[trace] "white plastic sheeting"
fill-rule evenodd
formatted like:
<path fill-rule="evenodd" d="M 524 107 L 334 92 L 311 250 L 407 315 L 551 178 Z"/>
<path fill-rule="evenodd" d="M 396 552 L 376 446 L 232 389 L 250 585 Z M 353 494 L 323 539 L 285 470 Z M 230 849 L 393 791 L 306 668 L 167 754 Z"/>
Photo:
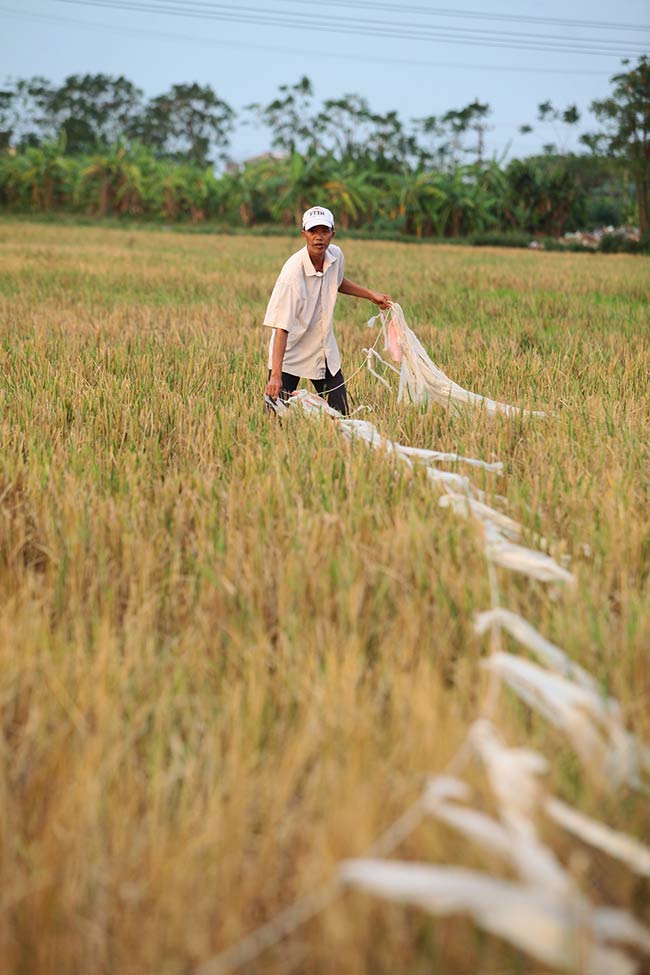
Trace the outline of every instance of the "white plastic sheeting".
<path fill-rule="evenodd" d="M 506 515 L 487 505 L 479 499 L 469 497 L 470 491 L 460 494 L 448 493 L 439 500 L 440 507 L 452 508 L 455 513 L 465 517 L 472 517 L 483 526 L 485 555 L 488 560 L 502 567 L 516 571 L 545 582 L 556 582 L 573 584 L 575 580 L 572 574 L 548 555 L 541 551 L 522 546 L 516 543 L 523 533 L 522 526 Z M 537 543 L 542 547 L 547 548 L 546 539 L 536 538 Z"/>
<path fill-rule="evenodd" d="M 569 658 L 565 652 L 546 639 L 533 627 L 520 616 L 501 607 L 480 613 L 475 620 L 475 631 L 480 635 L 485 634 L 493 626 L 498 626 L 529 650 L 537 659 L 562 676 L 570 679 L 595 694 L 601 693 L 599 684 L 588 672 Z"/>
<path fill-rule="evenodd" d="M 617 702 L 533 663 L 508 653 L 495 652 L 483 662 L 483 666 L 499 676 L 521 699 L 564 733 L 590 772 L 615 787 L 626 784 L 634 788 L 640 785 L 643 771 L 650 771 L 647 751 L 624 727 Z"/>
<path fill-rule="evenodd" d="M 522 410 L 518 407 L 490 399 L 467 390 L 451 379 L 433 362 L 415 334 L 408 326 L 401 305 L 392 303 L 387 313 L 382 312 L 367 323 L 372 326 L 379 318 L 385 341 L 385 349 L 394 361 L 400 364 L 400 374 L 398 402 L 411 402 L 416 404 L 433 401 L 447 408 L 477 407 L 483 409 L 490 415 L 500 414 L 510 416 L 523 415 L 545 417 L 545 412 Z M 371 364 L 372 358 L 369 354 L 368 363 L 372 373 L 377 375 Z M 391 363 L 384 363 L 392 368 Z M 379 358 L 375 352 L 374 359 Z"/>
<path fill-rule="evenodd" d="M 391 900 L 419 907 L 439 916 L 467 913 L 482 928 L 504 939 L 545 964 L 563 970 L 580 971 L 588 975 L 634 975 L 638 966 L 627 954 L 607 944 L 607 940 L 626 941 L 636 947 L 645 940 L 645 930 L 626 914 L 623 921 L 616 912 L 613 918 L 598 911 L 585 912 L 573 899 L 535 886 L 504 880 L 476 870 L 408 862 L 377 860 L 353 860 L 342 863 L 341 874 L 344 882 Z"/>
<path fill-rule="evenodd" d="M 573 575 L 545 553 L 524 547 L 507 540 L 491 522 L 484 522 L 485 542 L 485 555 L 488 560 L 504 568 L 523 573 L 529 577 L 545 582 L 556 582 L 573 584 L 575 581 Z"/>
<path fill-rule="evenodd" d="M 545 810 L 548 816 L 569 832 L 591 846 L 600 850 L 624 864 L 634 872 L 642 876 L 650 877 L 650 848 L 624 833 L 617 831 L 594 819 L 586 816 L 569 805 L 555 798 L 548 798 L 545 803 Z"/>
<path fill-rule="evenodd" d="M 577 887 L 574 878 L 538 834 L 537 821 L 543 813 L 568 831 L 627 864 L 644 875 L 650 862 L 650 851 L 635 840 L 579 813 L 566 803 L 546 795 L 542 778 L 548 769 L 548 761 L 534 750 L 506 747 L 492 722 L 480 719 L 470 730 L 469 743 L 484 767 L 497 808 L 496 817 L 466 804 L 473 798 L 470 786 L 460 779 L 443 775 L 428 782 L 423 799 L 424 810 L 469 840 L 490 857 L 509 867 L 518 880 L 508 882 L 491 874 L 462 868 L 363 860 L 348 861 L 341 872 L 346 882 L 391 899 L 418 906 L 439 915 L 462 912 L 470 915 L 476 923 L 547 964 L 564 969 L 586 971 L 599 975 L 637 971 L 637 963 L 611 944 L 619 944 L 650 953 L 650 930 L 626 911 L 594 905 Z"/>
<path fill-rule="evenodd" d="M 461 463 L 488 471 L 500 473 L 503 468 L 502 462 L 489 462 L 452 453 L 409 447 L 382 437 L 375 426 L 367 421 L 341 418 L 338 424 L 345 435 L 363 440 L 378 450 L 396 454 L 401 460 L 420 463 L 426 467 L 443 462 Z"/>

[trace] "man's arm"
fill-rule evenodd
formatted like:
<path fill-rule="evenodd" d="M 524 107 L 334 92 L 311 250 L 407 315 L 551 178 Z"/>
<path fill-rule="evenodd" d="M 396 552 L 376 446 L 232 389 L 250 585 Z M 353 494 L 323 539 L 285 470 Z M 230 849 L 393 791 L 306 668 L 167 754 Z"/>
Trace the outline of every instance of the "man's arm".
<path fill-rule="evenodd" d="M 275 401 L 277 398 L 282 388 L 282 366 L 287 342 L 288 332 L 280 328 L 274 328 L 273 353 L 272 358 L 271 375 L 264 392 Z"/>
<path fill-rule="evenodd" d="M 392 302 L 391 297 L 386 294 L 374 292 L 360 285 L 355 283 L 344 277 L 338 289 L 339 293 L 356 297 L 366 299 L 376 304 L 382 309 L 387 309 Z"/>

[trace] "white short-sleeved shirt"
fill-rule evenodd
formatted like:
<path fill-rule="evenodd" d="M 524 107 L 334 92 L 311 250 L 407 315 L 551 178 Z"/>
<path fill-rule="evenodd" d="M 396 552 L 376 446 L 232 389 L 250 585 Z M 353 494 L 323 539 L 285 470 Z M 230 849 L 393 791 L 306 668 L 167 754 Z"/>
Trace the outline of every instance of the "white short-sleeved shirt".
<path fill-rule="evenodd" d="M 306 246 L 289 258 L 283 266 L 271 295 L 264 320 L 264 325 L 285 330 L 288 334 L 282 372 L 308 379 L 324 379 L 326 374 L 326 365 L 333 376 L 341 367 L 341 358 L 333 331 L 333 315 L 339 287 L 344 277 L 344 258 L 342 249 L 331 243 L 325 253 L 323 271 L 318 273 L 311 262 Z M 274 334 L 269 347 L 269 369 L 272 365 Z"/>

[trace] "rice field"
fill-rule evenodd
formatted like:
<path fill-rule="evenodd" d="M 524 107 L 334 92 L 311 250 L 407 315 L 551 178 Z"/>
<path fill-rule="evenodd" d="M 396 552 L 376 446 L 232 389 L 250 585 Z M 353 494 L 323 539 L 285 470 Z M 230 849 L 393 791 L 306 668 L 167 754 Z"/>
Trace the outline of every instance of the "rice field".
<path fill-rule="evenodd" d="M 303 894 L 330 880 L 342 858 L 361 856 L 454 754 L 475 717 L 488 678 L 479 666 L 487 643 L 473 631 L 473 617 L 491 603 L 485 561 L 475 527 L 442 510 L 427 478 L 341 437 L 334 424 L 292 414 L 282 425 L 263 411 L 267 339 L 261 321 L 276 274 L 300 240 L 49 226 L 0 219 L 0 720 L 0 956 L 11 975 L 188 975 Z M 511 420 L 404 405 L 364 370 L 353 378 L 348 391 L 384 436 L 412 445 L 505 462 L 504 474 L 473 473 L 490 498 L 505 496 L 509 515 L 551 540 L 553 555 L 570 563 L 578 584 L 564 592 L 512 575 L 503 579 L 503 600 L 592 673 L 621 704 L 627 727 L 650 743 L 650 263 L 644 257 L 561 254 L 342 240 L 348 278 L 392 295 L 436 363 L 462 386 L 500 400 L 550 412 L 547 420 Z M 547 969 L 458 916 L 446 921 L 349 891 L 244 970 L 249 975 L 452 975 L 530 975 Z M 506 691 L 499 698 L 499 726 L 510 743 L 535 747 L 552 759 L 549 785 L 558 796 L 649 843 L 648 797 L 606 790 L 586 776 L 566 742 Z M 607 859 L 554 837 L 558 851 L 595 902 L 625 906 L 649 921 L 650 887 Z M 432 821 L 415 830 L 398 849 L 399 858 L 486 867 L 485 861 L 451 830 Z M 347 375 L 354 373 L 375 336 L 365 326 L 375 306 L 340 296 L 336 329 Z"/>

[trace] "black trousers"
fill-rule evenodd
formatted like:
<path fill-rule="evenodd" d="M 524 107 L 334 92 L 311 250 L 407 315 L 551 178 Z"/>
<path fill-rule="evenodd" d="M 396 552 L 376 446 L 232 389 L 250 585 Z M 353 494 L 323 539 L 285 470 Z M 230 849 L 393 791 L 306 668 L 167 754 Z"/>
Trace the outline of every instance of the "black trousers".
<path fill-rule="evenodd" d="M 326 375 L 324 379 L 311 379 L 310 381 L 319 394 L 324 394 L 329 405 L 346 417 L 349 413 L 349 408 L 343 375 L 341 369 L 333 376 L 326 365 Z M 296 376 L 282 372 L 282 389 L 280 395 L 283 400 L 288 399 L 290 394 L 296 390 L 302 377 Z M 268 379 L 272 373 L 269 369 Z"/>

